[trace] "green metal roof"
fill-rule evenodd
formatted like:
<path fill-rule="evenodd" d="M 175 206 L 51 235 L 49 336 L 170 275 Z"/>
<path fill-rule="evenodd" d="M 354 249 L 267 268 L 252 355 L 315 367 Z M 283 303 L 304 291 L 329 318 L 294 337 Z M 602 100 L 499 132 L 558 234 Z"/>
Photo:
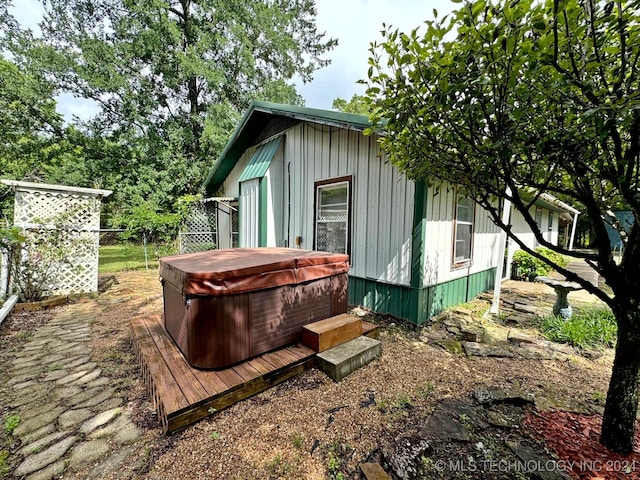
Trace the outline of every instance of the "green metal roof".
<path fill-rule="evenodd" d="M 241 182 L 252 179 L 265 177 L 264 176 L 282 140 L 282 136 L 280 136 L 258 147 L 249 161 L 247 165 L 239 178 L 239 182 Z"/>
<path fill-rule="evenodd" d="M 291 126 L 291 122 L 305 121 L 348 129 L 361 131 L 372 126 L 367 116 L 334 111 L 258 101 L 253 101 L 240 121 L 206 179 L 204 185 L 207 195 L 215 194 L 247 148 L 256 144 L 260 134 L 273 118 L 286 119 L 290 120 L 289 124 L 283 123 L 281 131 Z M 276 130 L 271 135 L 275 135 L 280 132 Z"/>

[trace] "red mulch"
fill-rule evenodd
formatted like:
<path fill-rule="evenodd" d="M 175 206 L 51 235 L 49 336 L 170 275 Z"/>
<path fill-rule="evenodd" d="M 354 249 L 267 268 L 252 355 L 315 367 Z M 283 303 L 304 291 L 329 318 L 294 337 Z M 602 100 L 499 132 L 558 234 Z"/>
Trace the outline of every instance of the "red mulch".
<path fill-rule="evenodd" d="M 565 412 L 541 412 L 537 411 L 528 413 L 525 418 L 523 424 L 534 436 L 544 441 L 549 448 L 557 455 L 559 464 L 563 470 L 573 478 L 581 480 L 640 480 L 640 428 L 636 432 L 635 447 L 634 452 L 626 456 L 611 452 L 599 442 L 602 417 L 598 415 L 584 415 Z"/>

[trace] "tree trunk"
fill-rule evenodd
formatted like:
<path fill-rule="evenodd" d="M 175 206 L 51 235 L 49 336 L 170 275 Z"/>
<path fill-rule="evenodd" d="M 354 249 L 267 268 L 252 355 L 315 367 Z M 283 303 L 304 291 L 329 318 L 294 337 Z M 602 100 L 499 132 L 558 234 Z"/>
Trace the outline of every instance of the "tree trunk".
<path fill-rule="evenodd" d="M 640 315 L 637 305 L 633 302 L 624 302 L 625 307 L 614 309 L 618 325 L 617 343 L 612 371 L 603 418 L 601 437 L 601 443 L 614 452 L 625 454 L 631 453 L 634 447 L 635 427 L 639 397 L 640 367 Z"/>

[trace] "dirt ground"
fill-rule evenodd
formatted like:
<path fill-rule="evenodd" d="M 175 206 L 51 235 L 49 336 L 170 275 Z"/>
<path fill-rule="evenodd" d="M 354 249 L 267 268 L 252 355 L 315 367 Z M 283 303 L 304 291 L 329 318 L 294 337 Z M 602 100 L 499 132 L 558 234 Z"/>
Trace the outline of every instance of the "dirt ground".
<path fill-rule="evenodd" d="M 162 294 L 156 271 L 117 273 L 117 283 L 95 298 L 79 300 L 94 303 L 101 313 L 100 318 L 93 326 L 93 357 L 128 403 L 136 407 L 136 422 L 146 433 L 136 444 L 147 460 L 136 472 L 136 478 L 147 479 L 320 479 L 359 478 L 358 464 L 379 457 L 381 450 L 398 438 L 416 433 L 443 399 L 467 398 L 476 389 L 491 386 L 520 391 L 527 396 L 555 398 L 559 403 L 587 405 L 596 411 L 602 408 L 612 361 L 612 351 L 607 349 L 598 359 L 588 359 L 576 354 L 561 360 L 539 360 L 469 357 L 450 353 L 433 342 L 428 329 L 415 331 L 387 318 L 371 316 L 371 320 L 382 323 L 383 356 L 336 384 L 315 368 L 271 389 L 216 413 L 179 433 L 169 436 L 163 436 L 140 378 L 130 344 L 129 320 L 134 316 L 162 312 Z M 28 336 L 28 329 L 46 321 L 52 312 L 13 315 L 0 329 L 0 362 L 6 361 Z M 554 292 L 544 285 L 511 283 L 511 288 L 534 299 L 539 305 L 551 307 Z M 439 472 L 439 478 L 459 478 L 444 472 Z M 482 301 L 476 301 L 475 308 L 483 308 Z M 490 478 L 482 475 L 466 478 Z"/>

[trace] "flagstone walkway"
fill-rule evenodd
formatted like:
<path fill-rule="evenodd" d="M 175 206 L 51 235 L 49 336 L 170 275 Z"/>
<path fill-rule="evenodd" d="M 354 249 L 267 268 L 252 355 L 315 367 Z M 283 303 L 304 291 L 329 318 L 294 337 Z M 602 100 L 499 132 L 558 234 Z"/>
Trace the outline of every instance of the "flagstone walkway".
<path fill-rule="evenodd" d="M 105 478 L 136 458 L 134 442 L 141 436 L 141 432 L 132 421 L 132 412 L 110 385 L 111 381 L 91 359 L 89 343 L 91 336 L 91 324 L 98 314 L 94 304 L 87 302 L 70 305 L 61 311 L 47 324 L 37 329 L 29 341 L 7 367 L 10 373 L 8 384 L 10 413 L 21 421 L 11 434 L 21 443 L 17 454 L 20 458 L 12 475 L 29 480 L 47 480 L 62 474 L 65 479 L 84 478 Z"/>

